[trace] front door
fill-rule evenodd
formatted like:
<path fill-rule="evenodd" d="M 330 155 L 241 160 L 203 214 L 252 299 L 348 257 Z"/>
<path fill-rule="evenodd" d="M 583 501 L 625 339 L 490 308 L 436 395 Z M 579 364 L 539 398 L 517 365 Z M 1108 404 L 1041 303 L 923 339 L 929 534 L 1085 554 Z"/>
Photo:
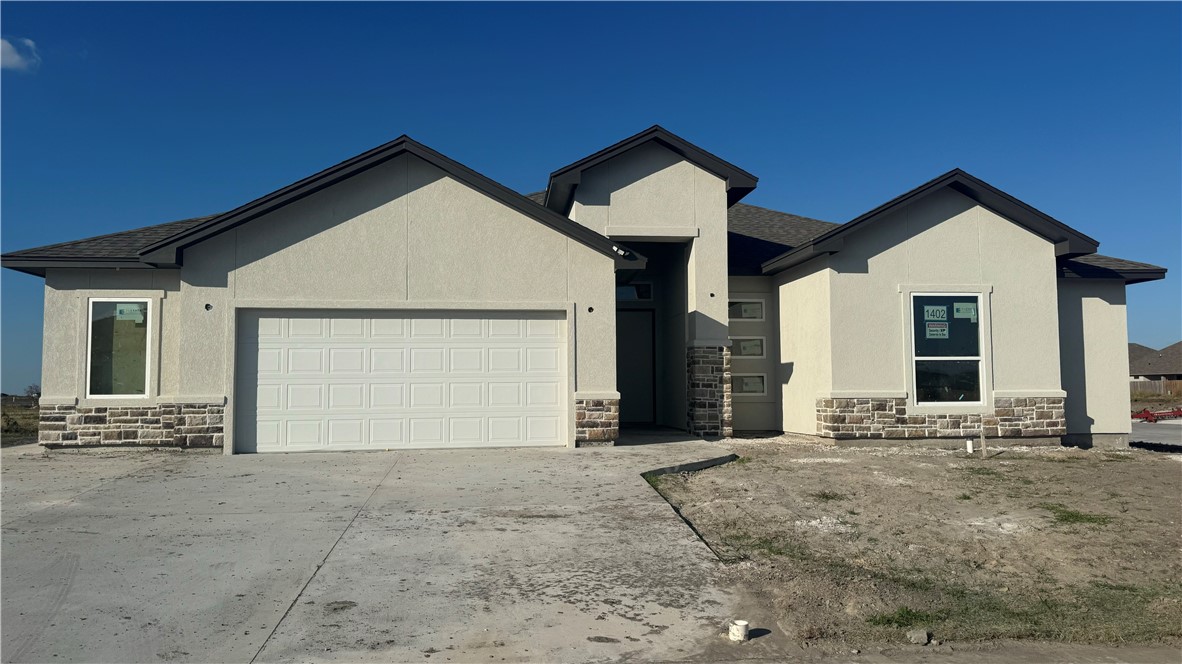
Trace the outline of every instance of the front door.
<path fill-rule="evenodd" d="M 620 405 L 620 424 L 652 424 L 655 420 L 655 360 L 654 356 L 655 334 L 655 312 L 651 310 L 617 310 L 617 385 L 621 396 Z"/>

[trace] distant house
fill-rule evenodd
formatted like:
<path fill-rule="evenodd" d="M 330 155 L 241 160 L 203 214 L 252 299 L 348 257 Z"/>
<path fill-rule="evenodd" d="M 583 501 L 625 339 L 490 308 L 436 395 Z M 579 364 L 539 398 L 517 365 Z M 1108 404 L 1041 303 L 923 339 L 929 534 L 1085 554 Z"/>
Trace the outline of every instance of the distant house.
<path fill-rule="evenodd" d="M 1182 380 L 1182 340 L 1161 350 L 1156 350 L 1137 344 L 1129 343 L 1129 351 L 1130 375 L 1133 380 Z"/>

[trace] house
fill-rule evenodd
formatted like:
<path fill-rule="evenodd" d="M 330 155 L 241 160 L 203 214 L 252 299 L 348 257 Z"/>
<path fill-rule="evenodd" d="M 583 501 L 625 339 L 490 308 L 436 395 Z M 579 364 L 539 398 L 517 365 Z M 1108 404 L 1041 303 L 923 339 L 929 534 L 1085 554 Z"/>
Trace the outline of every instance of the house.
<path fill-rule="evenodd" d="M 932 439 L 973 437 L 1119 443 L 1128 432 L 1125 285 L 1163 278 L 1164 268 L 1097 255 L 1098 242 L 963 171 L 952 170 L 840 226 L 745 204 L 757 177 L 660 127 L 653 127 L 551 173 L 546 191 L 526 197 L 405 136 L 221 214 L 4 254 L 2 266 L 45 278 L 41 441 L 48 445 L 151 444 L 222 447 L 226 453 L 403 448 L 610 444 L 628 427 L 673 427 L 701 437 L 730 436 L 735 429 L 800 432 L 835 439 Z"/>
<path fill-rule="evenodd" d="M 1182 340 L 1161 350 L 1155 350 L 1139 344 L 1129 343 L 1130 379 L 1135 380 L 1150 380 L 1154 381 L 1169 380 L 1182 380 Z"/>

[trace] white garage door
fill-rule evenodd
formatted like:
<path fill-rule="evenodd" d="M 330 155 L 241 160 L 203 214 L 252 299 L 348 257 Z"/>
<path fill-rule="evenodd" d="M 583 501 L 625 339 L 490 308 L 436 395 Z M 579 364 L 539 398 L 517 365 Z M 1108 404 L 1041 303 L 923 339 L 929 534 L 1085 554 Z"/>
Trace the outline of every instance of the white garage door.
<path fill-rule="evenodd" d="M 236 445 L 238 451 L 276 452 L 410 448 L 566 445 L 567 384 L 564 322 L 561 315 L 511 313 L 282 311 L 244 313 L 239 327 Z"/>

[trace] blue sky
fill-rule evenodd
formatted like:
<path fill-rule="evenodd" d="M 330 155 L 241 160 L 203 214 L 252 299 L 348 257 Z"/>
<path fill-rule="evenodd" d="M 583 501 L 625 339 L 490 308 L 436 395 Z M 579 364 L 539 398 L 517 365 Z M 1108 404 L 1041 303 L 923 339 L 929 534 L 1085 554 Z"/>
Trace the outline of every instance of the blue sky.
<path fill-rule="evenodd" d="M 1128 288 L 1130 340 L 1159 348 L 1182 338 L 1182 5 L 1175 3 L 759 4 L 88 4 L 4 2 L 0 9 L 6 65 L 0 77 L 0 216 L 4 252 L 229 209 L 404 133 L 519 191 L 540 190 L 549 172 L 656 122 L 760 176 L 761 184 L 746 202 L 832 221 L 845 221 L 953 167 L 961 167 L 1101 241 L 1101 253 L 1167 266 L 1167 280 Z M 41 279 L 3 271 L 1 388 L 10 393 L 40 379 Z"/>

